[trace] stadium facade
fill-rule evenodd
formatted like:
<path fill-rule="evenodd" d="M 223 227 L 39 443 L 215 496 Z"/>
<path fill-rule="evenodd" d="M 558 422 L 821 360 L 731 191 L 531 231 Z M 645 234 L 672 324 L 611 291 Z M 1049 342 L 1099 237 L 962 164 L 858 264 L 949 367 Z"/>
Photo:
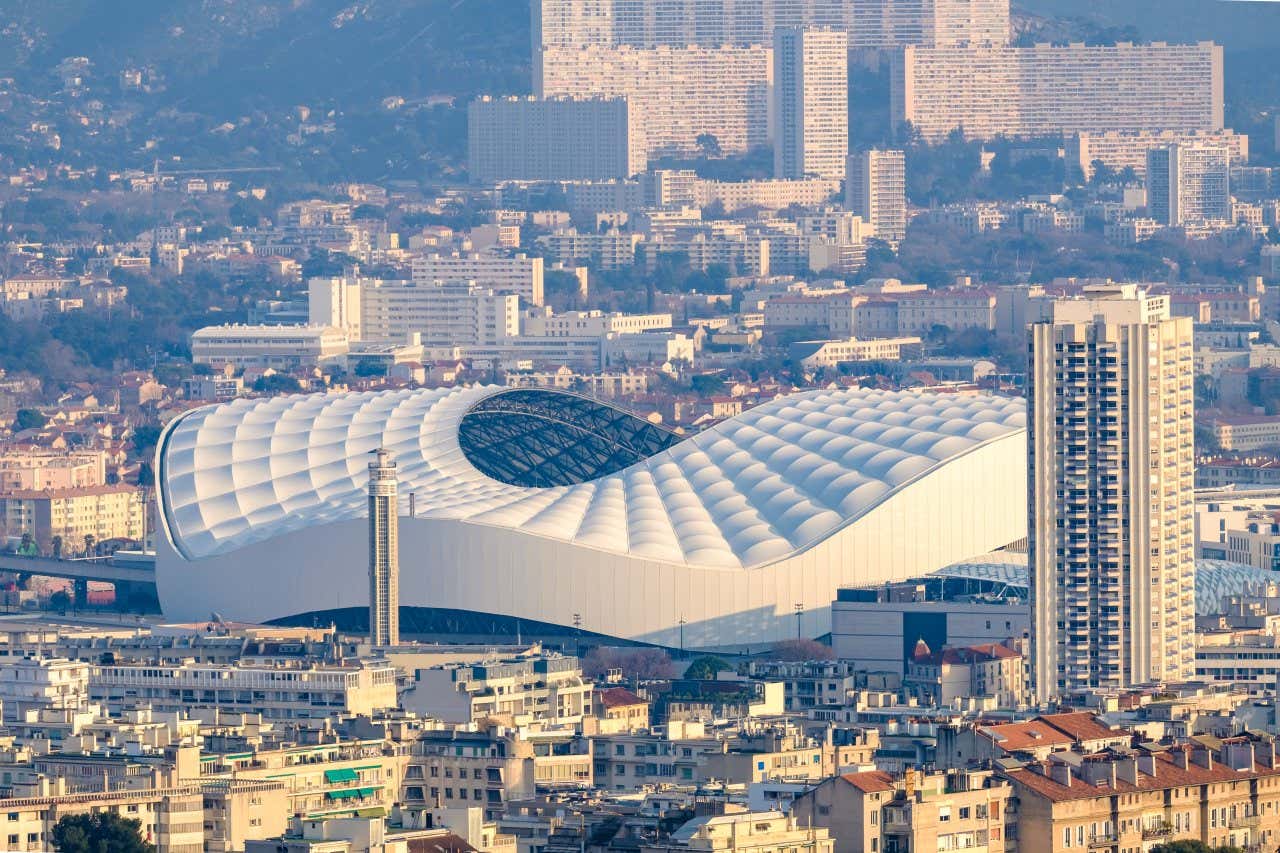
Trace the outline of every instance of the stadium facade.
<path fill-rule="evenodd" d="M 157 454 L 162 541 L 158 543 L 157 584 L 168 617 L 264 620 L 335 608 L 367 606 L 366 478 L 369 453 L 380 446 L 393 451 L 399 469 L 401 603 L 533 620 L 667 646 L 741 647 L 830 631 L 830 603 L 839 587 L 915 577 L 1020 540 L 1026 535 L 1025 408 L 1022 400 L 995 396 L 859 389 L 807 392 L 779 398 L 687 438 L 593 399 L 554 390 L 465 387 L 241 400 L 185 413 L 166 427 Z"/>

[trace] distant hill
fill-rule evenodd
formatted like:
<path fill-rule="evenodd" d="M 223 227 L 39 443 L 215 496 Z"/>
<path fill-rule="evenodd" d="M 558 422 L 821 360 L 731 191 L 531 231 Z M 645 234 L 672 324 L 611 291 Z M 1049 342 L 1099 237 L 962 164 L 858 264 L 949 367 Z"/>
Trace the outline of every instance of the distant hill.
<path fill-rule="evenodd" d="M 1213 40 L 1223 44 L 1227 51 L 1247 51 L 1265 48 L 1275 50 L 1280 43 L 1280 4 L 1271 0 L 1015 0 L 1015 6 L 1039 15 L 1088 18 L 1110 27 L 1133 26 L 1148 40 L 1183 41 Z"/>
<path fill-rule="evenodd" d="M 524 0 L 0 0 L 0 75 L 13 76 L 30 92 L 58 85 L 52 71 L 64 57 L 87 56 L 93 63 L 93 77 L 110 80 L 126 67 L 153 68 L 162 76 L 168 100 L 182 109 L 231 117 L 249 110 L 295 105 L 362 106 L 393 96 L 415 99 L 436 95 L 470 95 L 481 91 L 520 92 L 529 90 L 529 14 Z"/>

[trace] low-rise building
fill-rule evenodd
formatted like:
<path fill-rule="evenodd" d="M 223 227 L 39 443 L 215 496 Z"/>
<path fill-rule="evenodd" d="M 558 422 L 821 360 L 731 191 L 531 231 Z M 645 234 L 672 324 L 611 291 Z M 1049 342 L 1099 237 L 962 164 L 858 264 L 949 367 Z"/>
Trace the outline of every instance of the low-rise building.
<path fill-rule="evenodd" d="M 228 364 L 240 368 L 263 368 L 286 369 L 321 366 L 338 362 L 348 353 L 350 346 L 346 331 L 330 327 L 307 326 L 224 325 L 201 328 L 192 334 L 192 363 L 213 365 Z"/>
<path fill-rule="evenodd" d="M 591 711 L 593 686 L 584 676 L 576 656 L 546 656 L 490 662 L 466 666 L 445 666 L 415 671 L 411 690 L 402 699 L 403 708 L 449 722 L 468 723 L 488 719 L 506 720 L 513 725 L 528 725 L 535 722 L 551 727 L 578 725 Z"/>

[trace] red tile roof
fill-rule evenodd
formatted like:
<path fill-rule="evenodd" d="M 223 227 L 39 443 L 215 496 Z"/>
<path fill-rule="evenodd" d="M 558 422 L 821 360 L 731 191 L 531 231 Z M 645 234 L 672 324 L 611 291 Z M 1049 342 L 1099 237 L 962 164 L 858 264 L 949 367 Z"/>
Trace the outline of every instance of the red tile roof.
<path fill-rule="evenodd" d="M 1256 763 L 1251 770 L 1236 770 L 1214 759 L 1212 770 L 1190 762 L 1184 770 L 1174 759 L 1171 752 L 1156 754 L 1156 774 L 1152 776 L 1139 771 L 1136 776 L 1137 784 L 1118 777 L 1114 785 L 1096 786 L 1073 774 L 1068 786 L 1028 768 L 1004 771 L 1004 775 L 1016 784 L 1049 800 L 1055 802 L 1143 791 L 1160 790 L 1178 787 L 1248 779 L 1260 776 L 1280 776 L 1280 769 Z"/>
<path fill-rule="evenodd" d="M 598 691 L 601 704 L 606 708 L 613 708 L 646 704 L 645 701 L 628 689 L 620 687 L 616 687 Z"/>
<path fill-rule="evenodd" d="M 843 774 L 842 779 L 865 793 L 894 791 L 896 787 L 894 777 L 886 772 L 877 770 L 857 773 Z"/>

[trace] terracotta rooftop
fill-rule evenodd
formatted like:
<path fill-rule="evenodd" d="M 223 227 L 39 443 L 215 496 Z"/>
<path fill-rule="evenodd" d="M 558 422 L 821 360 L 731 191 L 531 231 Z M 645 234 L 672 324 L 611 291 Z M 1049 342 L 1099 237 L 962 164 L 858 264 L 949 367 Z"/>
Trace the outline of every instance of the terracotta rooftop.
<path fill-rule="evenodd" d="M 1094 785 L 1072 773 L 1068 785 L 1028 768 L 1004 771 L 1004 775 L 1015 783 L 1053 802 L 1135 792 L 1157 790 L 1179 787 L 1280 775 L 1280 769 L 1257 762 L 1249 770 L 1237 770 L 1214 759 L 1212 769 L 1190 761 L 1185 769 L 1175 758 L 1178 749 L 1157 753 L 1155 757 L 1155 776 L 1140 771 L 1136 773 L 1137 784 L 1117 776 L 1115 784 Z"/>
<path fill-rule="evenodd" d="M 648 704 L 633 692 L 623 687 L 612 687 L 597 692 L 602 705 L 606 708 L 612 708 Z"/>
<path fill-rule="evenodd" d="M 847 782 L 865 793 L 884 792 L 895 790 L 894 776 L 879 770 L 856 773 L 845 774 L 841 777 Z"/>

